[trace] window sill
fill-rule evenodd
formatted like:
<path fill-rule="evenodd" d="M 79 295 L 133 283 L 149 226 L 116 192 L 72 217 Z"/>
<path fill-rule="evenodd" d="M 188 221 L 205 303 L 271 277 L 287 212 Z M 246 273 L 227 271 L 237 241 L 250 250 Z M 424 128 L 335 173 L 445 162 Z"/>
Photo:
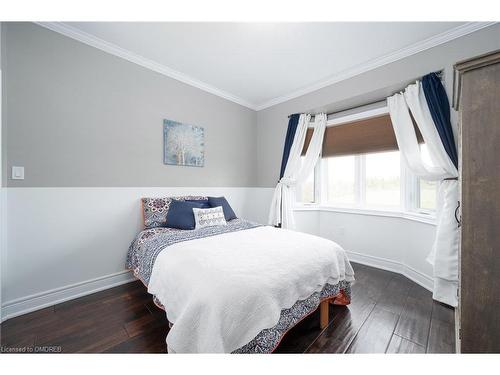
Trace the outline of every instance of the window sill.
<path fill-rule="evenodd" d="M 423 223 L 431 225 L 436 225 L 436 220 L 435 216 L 413 212 L 404 212 L 398 211 L 382 210 L 359 208 L 342 207 L 324 206 L 309 204 L 294 205 L 294 211 L 317 211 L 330 212 L 345 213 L 361 215 L 375 216 L 399 218 Z"/>

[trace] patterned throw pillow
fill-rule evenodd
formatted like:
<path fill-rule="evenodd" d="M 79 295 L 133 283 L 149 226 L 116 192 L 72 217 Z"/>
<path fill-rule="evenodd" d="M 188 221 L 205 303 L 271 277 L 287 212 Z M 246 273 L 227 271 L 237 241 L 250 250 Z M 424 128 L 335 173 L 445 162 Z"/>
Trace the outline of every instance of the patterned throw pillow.
<path fill-rule="evenodd" d="M 151 228 L 158 227 L 166 225 L 166 220 L 168 211 L 171 203 L 173 199 L 183 201 L 188 200 L 192 201 L 199 200 L 207 200 L 208 202 L 208 197 L 204 196 L 178 196 L 176 197 L 150 198 L 142 198 L 143 215 L 144 223 L 145 228 Z"/>
<path fill-rule="evenodd" d="M 219 207 L 205 209 L 193 208 L 193 210 L 196 226 L 195 224 L 195 229 L 197 229 L 212 226 L 227 225 L 224 215 L 223 209 L 220 205 Z"/>

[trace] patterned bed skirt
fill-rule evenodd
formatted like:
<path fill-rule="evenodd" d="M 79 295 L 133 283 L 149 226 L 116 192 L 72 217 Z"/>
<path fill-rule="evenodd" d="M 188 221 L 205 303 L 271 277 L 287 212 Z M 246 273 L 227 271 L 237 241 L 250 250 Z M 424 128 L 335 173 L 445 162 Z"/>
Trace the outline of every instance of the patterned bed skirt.
<path fill-rule="evenodd" d="M 251 342 L 232 352 L 238 354 L 245 354 L 260 353 L 258 354 L 272 353 L 277 347 L 287 332 L 302 320 L 316 310 L 322 301 L 331 300 L 334 304 L 343 305 L 349 305 L 351 293 L 350 282 L 342 281 L 334 285 L 326 284 L 322 291 L 314 293 L 306 299 L 297 301 L 291 308 L 282 310 L 278 323 L 272 328 L 262 330 Z"/>
<path fill-rule="evenodd" d="M 261 354 L 272 353 L 277 347 L 287 332 L 305 318 L 316 310 L 321 302 L 328 300 L 337 305 L 349 305 L 351 296 L 351 284 L 346 281 L 342 281 L 334 285 L 328 284 L 319 292 L 314 293 L 306 299 L 297 301 L 292 307 L 281 311 L 280 319 L 276 325 L 270 328 L 262 330 L 256 337 L 247 344 L 232 352 L 234 354 Z M 157 298 L 153 295 L 153 300 L 158 307 L 164 310 L 166 309 Z M 173 326 L 169 323 L 170 327 Z"/>

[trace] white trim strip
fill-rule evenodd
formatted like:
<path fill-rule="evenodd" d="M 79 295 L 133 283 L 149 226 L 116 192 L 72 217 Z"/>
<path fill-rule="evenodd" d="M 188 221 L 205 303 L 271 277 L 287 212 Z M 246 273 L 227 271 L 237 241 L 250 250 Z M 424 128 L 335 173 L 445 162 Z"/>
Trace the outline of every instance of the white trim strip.
<path fill-rule="evenodd" d="M 435 216 L 407 212 L 383 210 L 375 210 L 359 208 L 321 206 L 312 204 L 310 205 L 305 204 L 301 205 L 297 204 L 293 209 L 295 211 L 318 211 L 342 213 L 371 216 L 375 216 L 396 218 L 400 218 L 432 225 L 437 225 Z"/>
<path fill-rule="evenodd" d="M 21 315 L 25 314 L 67 301 L 91 294 L 136 280 L 130 271 L 122 271 L 117 273 L 112 274 L 50 290 L 24 297 L 6 302 L 2 306 L 2 321 Z"/>
<path fill-rule="evenodd" d="M 61 22 L 34 22 L 38 25 L 91 46 L 151 70 L 191 86 L 246 107 L 255 110 L 255 105 L 244 99 L 189 76 L 159 63 L 149 59 L 111 43 Z"/>
<path fill-rule="evenodd" d="M 327 121 L 327 126 L 333 126 L 345 124 L 356 121 L 361 120 L 367 119 L 384 115 L 389 114 L 389 109 L 386 104 L 386 106 L 381 107 L 359 112 L 332 119 Z"/>
<path fill-rule="evenodd" d="M 318 90 L 336 83 L 367 72 L 432 48 L 498 23 L 496 22 L 469 22 L 465 24 L 418 42 L 394 52 L 359 65 L 311 85 L 282 96 L 278 97 L 257 105 L 255 109 L 259 111 L 290 100 Z"/>
<path fill-rule="evenodd" d="M 433 277 L 425 274 L 409 266 L 402 263 L 384 258 L 346 250 L 349 260 L 353 262 L 389 271 L 401 274 L 419 285 L 432 292 L 433 290 Z"/>

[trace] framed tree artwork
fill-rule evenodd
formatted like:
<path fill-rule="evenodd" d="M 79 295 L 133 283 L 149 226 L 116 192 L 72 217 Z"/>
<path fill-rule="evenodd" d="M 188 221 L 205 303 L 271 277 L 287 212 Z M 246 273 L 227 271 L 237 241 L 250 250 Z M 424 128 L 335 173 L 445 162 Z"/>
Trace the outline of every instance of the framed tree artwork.
<path fill-rule="evenodd" d="M 170 165 L 204 167 L 204 128 L 169 120 L 164 120 L 163 124 L 164 144 L 164 164 Z"/>

